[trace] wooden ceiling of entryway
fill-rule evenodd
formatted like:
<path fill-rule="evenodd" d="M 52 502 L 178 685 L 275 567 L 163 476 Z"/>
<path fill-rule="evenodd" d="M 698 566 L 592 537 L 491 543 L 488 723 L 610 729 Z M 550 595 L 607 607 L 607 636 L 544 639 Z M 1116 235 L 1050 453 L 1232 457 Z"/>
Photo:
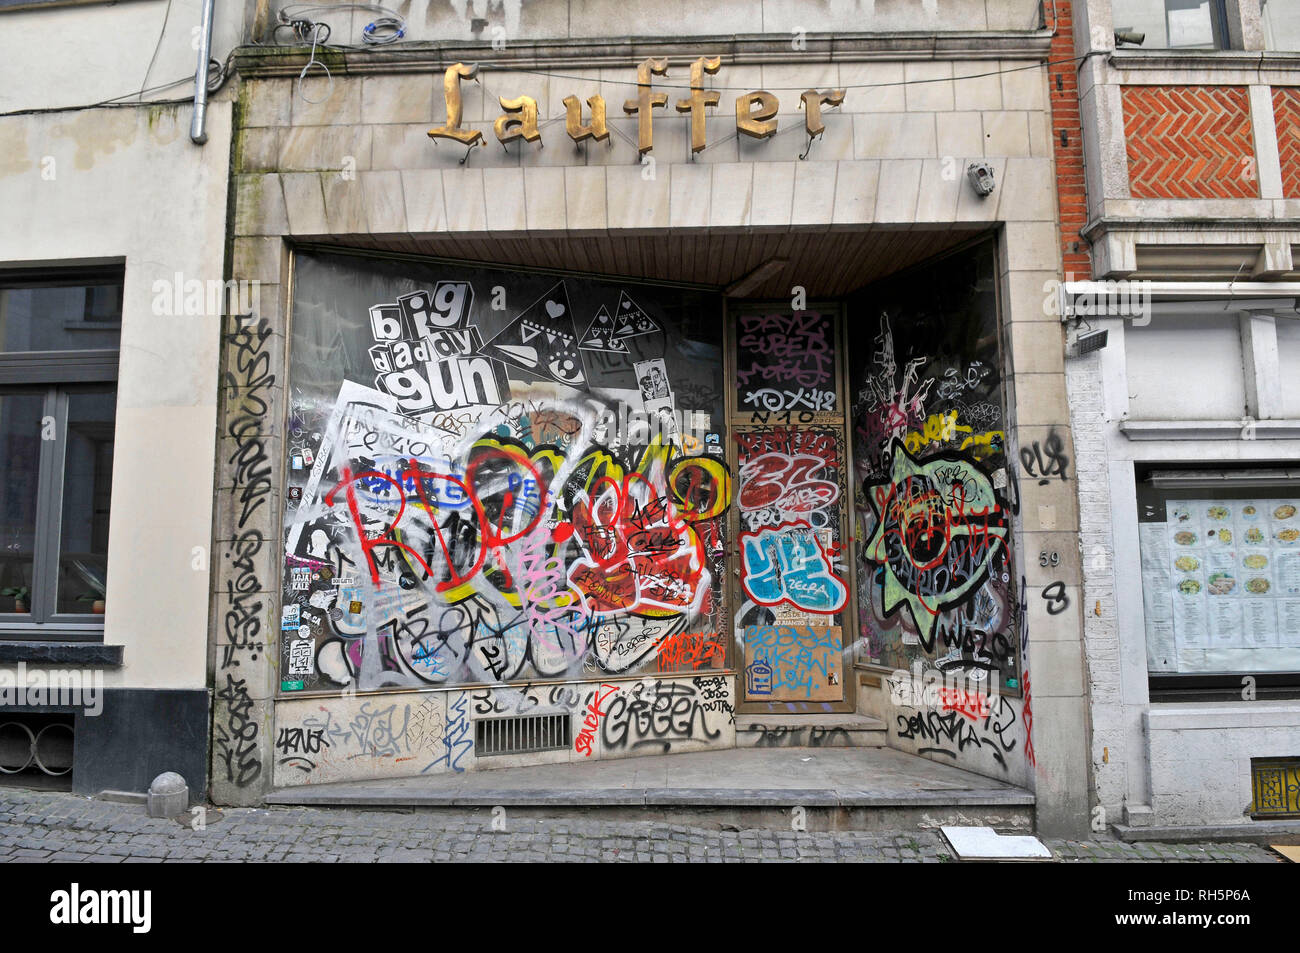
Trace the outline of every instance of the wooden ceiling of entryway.
<path fill-rule="evenodd" d="M 330 236 L 328 244 L 488 263 L 574 271 L 623 277 L 684 282 L 725 288 L 771 259 L 784 259 L 788 262 L 743 296 L 749 298 L 780 298 L 788 296 L 792 287 L 802 285 L 810 298 L 838 297 L 971 239 L 978 231 L 952 228 L 917 228 L 822 232 L 730 232 L 620 236 L 482 238 L 411 236 Z"/>

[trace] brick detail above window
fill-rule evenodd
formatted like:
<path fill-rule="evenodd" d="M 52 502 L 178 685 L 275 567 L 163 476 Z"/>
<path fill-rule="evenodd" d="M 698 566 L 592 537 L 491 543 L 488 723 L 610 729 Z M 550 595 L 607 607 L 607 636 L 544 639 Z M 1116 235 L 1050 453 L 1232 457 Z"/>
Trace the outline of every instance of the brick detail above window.
<path fill-rule="evenodd" d="M 1196 199 L 1201 198 L 1259 198 L 1259 187 L 1248 94 L 1245 88 L 1220 86 L 1141 86 L 1122 89 L 1131 195 L 1136 198 Z"/>
<path fill-rule="evenodd" d="M 1273 89 L 1273 104 L 1282 176 L 1283 196 L 1289 198 L 1300 198 L 1300 88 L 1278 87 Z"/>

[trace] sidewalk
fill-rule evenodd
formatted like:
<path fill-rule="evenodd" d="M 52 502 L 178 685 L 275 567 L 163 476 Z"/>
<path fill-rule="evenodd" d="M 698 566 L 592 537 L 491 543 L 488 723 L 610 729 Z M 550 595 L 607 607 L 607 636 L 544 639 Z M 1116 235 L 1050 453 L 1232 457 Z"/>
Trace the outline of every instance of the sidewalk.
<path fill-rule="evenodd" d="M 193 831 L 176 820 L 150 819 L 141 805 L 101 801 L 68 794 L 0 788 L 0 862 L 268 862 L 633 861 L 781 862 L 795 861 L 952 863 L 953 857 L 938 830 L 822 833 L 766 830 L 719 831 L 673 824 L 574 819 L 556 820 L 512 817 L 509 808 L 448 813 L 340 808 L 210 809 L 207 828 Z M 1046 840 L 1047 845 L 1063 862 L 1270 862 L 1279 860 L 1269 849 L 1247 844 L 1129 844 L 1101 839 L 1087 842 Z"/>

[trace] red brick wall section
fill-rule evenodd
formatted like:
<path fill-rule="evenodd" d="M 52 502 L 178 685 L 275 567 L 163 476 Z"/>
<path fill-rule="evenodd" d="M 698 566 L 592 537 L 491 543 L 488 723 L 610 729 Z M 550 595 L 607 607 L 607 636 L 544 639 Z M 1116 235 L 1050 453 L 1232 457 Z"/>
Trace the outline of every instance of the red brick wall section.
<path fill-rule="evenodd" d="M 1122 89 L 1131 195 L 1136 198 L 1194 199 L 1199 198 L 1258 198 L 1259 192 L 1248 95 L 1245 88 L 1220 86 L 1135 86 Z"/>
<path fill-rule="evenodd" d="M 1082 135 L 1076 65 L 1072 35 L 1072 4 L 1067 0 L 1055 0 L 1048 4 L 1048 17 L 1055 15 L 1055 29 L 1050 50 L 1048 70 L 1049 93 L 1060 219 L 1059 232 L 1064 272 L 1074 274 L 1075 281 L 1091 278 L 1091 262 L 1088 243 L 1081 237 L 1080 231 L 1087 223 L 1087 201 L 1084 175 Z M 1062 132 L 1066 141 L 1062 145 Z"/>
<path fill-rule="evenodd" d="M 1300 89 L 1287 87 L 1273 88 L 1273 104 L 1281 165 L 1283 185 L 1283 195 L 1288 198 L 1300 198 Z"/>

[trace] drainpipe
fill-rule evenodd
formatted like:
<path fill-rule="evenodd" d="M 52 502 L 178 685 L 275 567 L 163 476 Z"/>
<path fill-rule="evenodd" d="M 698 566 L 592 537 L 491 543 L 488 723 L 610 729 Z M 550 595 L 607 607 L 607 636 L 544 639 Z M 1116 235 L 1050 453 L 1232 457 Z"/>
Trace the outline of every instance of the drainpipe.
<path fill-rule="evenodd" d="M 205 125 L 207 101 L 207 83 L 210 54 L 214 0 L 204 0 L 200 32 L 200 43 L 195 78 L 195 88 L 194 109 L 191 126 L 190 137 L 195 144 L 202 145 L 208 140 Z"/>

